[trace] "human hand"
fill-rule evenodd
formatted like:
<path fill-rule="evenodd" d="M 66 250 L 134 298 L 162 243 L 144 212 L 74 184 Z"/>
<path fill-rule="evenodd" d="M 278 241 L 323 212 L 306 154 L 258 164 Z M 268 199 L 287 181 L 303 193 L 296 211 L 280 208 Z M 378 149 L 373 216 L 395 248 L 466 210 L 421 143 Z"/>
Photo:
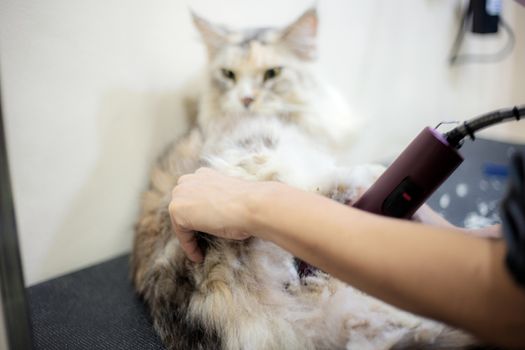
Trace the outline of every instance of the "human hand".
<path fill-rule="evenodd" d="M 449 222 L 429 206 L 428 204 L 424 203 L 414 214 L 412 218 L 414 221 L 433 226 L 445 228 L 457 228 Z"/>
<path fill-rule="evenodd" d="M 248 198 L 252 197 L 262 184 L 238 179 L 223 175 L 216 171 L 208 168 L 200 168 L 195 173 L 181 176 L 173 190 L 169 210 L 173 230 L 180 242 L 182 248 L 190 260 L 200 263 L 203 259 L 203 255 L 198 246 L 194 232 L 199 231 L 208 233 L 222 238 L 242 240 L 250 237 L 249 230 L 250 226 L 249 217 Z"/>
<path fill-rule="evenodd" d="M 444 228 L 453 228 L 464 233 L 483 238 L 497 238 L 501 237 L 501 230 L 500 225 L 491 225 L 491 226 L 474 229 L 469 229 L 456 226 L 447 221 L 447 220 L 435 211 L 427 204 L 423 204 L 416 212 L 413 216 L 412 219 L 418 222 L 429 225 Z"/>

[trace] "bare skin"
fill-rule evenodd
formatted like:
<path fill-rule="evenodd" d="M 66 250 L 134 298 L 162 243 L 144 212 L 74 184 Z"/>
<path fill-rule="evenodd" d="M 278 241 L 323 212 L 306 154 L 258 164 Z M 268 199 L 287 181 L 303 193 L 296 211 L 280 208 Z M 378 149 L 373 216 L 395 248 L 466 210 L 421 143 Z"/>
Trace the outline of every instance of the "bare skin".
<path fill-rule="evenodd" d="M 203 256 L 196 244 L 193 231 L 201 231 L 230 239 L 245 239 L 251 235 L 274 242 L 295 255 L 369 294 L 408 311 L 439 320 L 471 332 L 479 338 L 496 345 L 514 348 L 525 348 L 525 292 L 512 280 L 503 263 L 506 250 L 503 240 L 483 238 L 465 234 L 465 230 L 454 227 L 427 208 L 418 213 L 419 219 L 430 225 L 382 217 L 364 212 L 311 193 L 304 192 L 276 182 L 249 182 L 225 176 L 204 167 L 193 174 L 182 176 L 173 191 L 170 211 L 173 227 L 189 259 L 195 262 L 202 262 Z M 497 236 L 499 228 L 493 227 L 482 232 L 487 237 Z"/>

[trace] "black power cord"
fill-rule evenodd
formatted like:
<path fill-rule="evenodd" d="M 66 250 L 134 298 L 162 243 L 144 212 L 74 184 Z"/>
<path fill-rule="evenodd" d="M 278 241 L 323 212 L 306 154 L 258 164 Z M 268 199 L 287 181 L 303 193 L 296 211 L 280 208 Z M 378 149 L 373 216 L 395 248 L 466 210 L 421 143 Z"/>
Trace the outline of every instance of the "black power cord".
<path fill-rule="evenodd" d="M 502 109 L 490 112 L 474 118 L 467 121 L 446 133 L 444 135 L 449 145 L 459 149 L 462 145 L 463 139 L 468 136 L 473 140 L 475 139 L 474 133 L 489 126 L 511 120 L 519 120 L 525 116 L 525 105 L 520 106 L 516 106 L 512 108 Z"/>

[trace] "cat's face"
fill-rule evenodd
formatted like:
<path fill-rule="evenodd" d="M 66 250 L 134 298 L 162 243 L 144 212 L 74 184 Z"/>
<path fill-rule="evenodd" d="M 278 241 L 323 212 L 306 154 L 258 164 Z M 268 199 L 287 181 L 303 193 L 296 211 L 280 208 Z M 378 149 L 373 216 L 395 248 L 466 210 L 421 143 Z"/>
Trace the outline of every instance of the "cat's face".
<path fill-rule="evenodd" d="M 276 114 L 292 113 L 301 108 L 300 91 L 305 83 L 305 63 L 315 58 L 315 39 L 317 31 L 317 16 L 315 10 L 309 10 L 293 23 L 283 29 L 260 29 L 241 31 L 232 31 L 212 24 L 194 15 L 194 20 L 207 46 L 209 58 L 209 87 L 213 96 L 214 107 L 229 115 Z"/>

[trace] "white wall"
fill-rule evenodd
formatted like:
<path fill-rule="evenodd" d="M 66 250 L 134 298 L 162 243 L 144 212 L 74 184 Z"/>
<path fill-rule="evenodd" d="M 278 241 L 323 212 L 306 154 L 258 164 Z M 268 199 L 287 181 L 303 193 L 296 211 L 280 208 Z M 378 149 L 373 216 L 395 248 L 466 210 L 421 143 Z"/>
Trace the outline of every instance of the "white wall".
<path fill-rule="evenodd" d="M 189 6 L 207 18 L 236 26 L 282 25 L 296 16 L 313 2 L 300 0 L 288 1 L 202 0 L 187 2 L 171 0 L 141 1 L 94 0 L 90 1 L 51 0 L 32 1 L 0 0 L 0 56 L 2 88 L 10 161 L 27 283 L 31 284 L 128 251 L 131 245 L 133 223 L 137 212 L 139 196 L 146 184 L 150 165 L 165 143 L 184 130 L 182 96 L 185 85 L 204 63 L 204 51 L 190 22 Z M 321 22 L 320 43 L 321 53 L 320 62 L 327 80 L 335 84 L 371 124 L 363 132 L 365 139 L 358 147 L 364 160 L 394 155 L 424 126 L 446 119 L 464 119 L 492 109 L 525 102 L 525 9 L 509 0 L 504 0 L 504 14 L 515 30 L 518 44 L 512 55 L 500 63 L 487 65 L 474 64 L 450 69 L 445 61 L 457 27 L 456 8 L 457 0 L 398 1 L 380 0 L 369 1 L 325 0 L 319 2 Z M 525 127 L 523 123 L 504 126 L 490 132 L 496 136 L 525 140 Z M 469 50 L 486 51 L 499 48 L 504 38 L 468 41 Z"/>

